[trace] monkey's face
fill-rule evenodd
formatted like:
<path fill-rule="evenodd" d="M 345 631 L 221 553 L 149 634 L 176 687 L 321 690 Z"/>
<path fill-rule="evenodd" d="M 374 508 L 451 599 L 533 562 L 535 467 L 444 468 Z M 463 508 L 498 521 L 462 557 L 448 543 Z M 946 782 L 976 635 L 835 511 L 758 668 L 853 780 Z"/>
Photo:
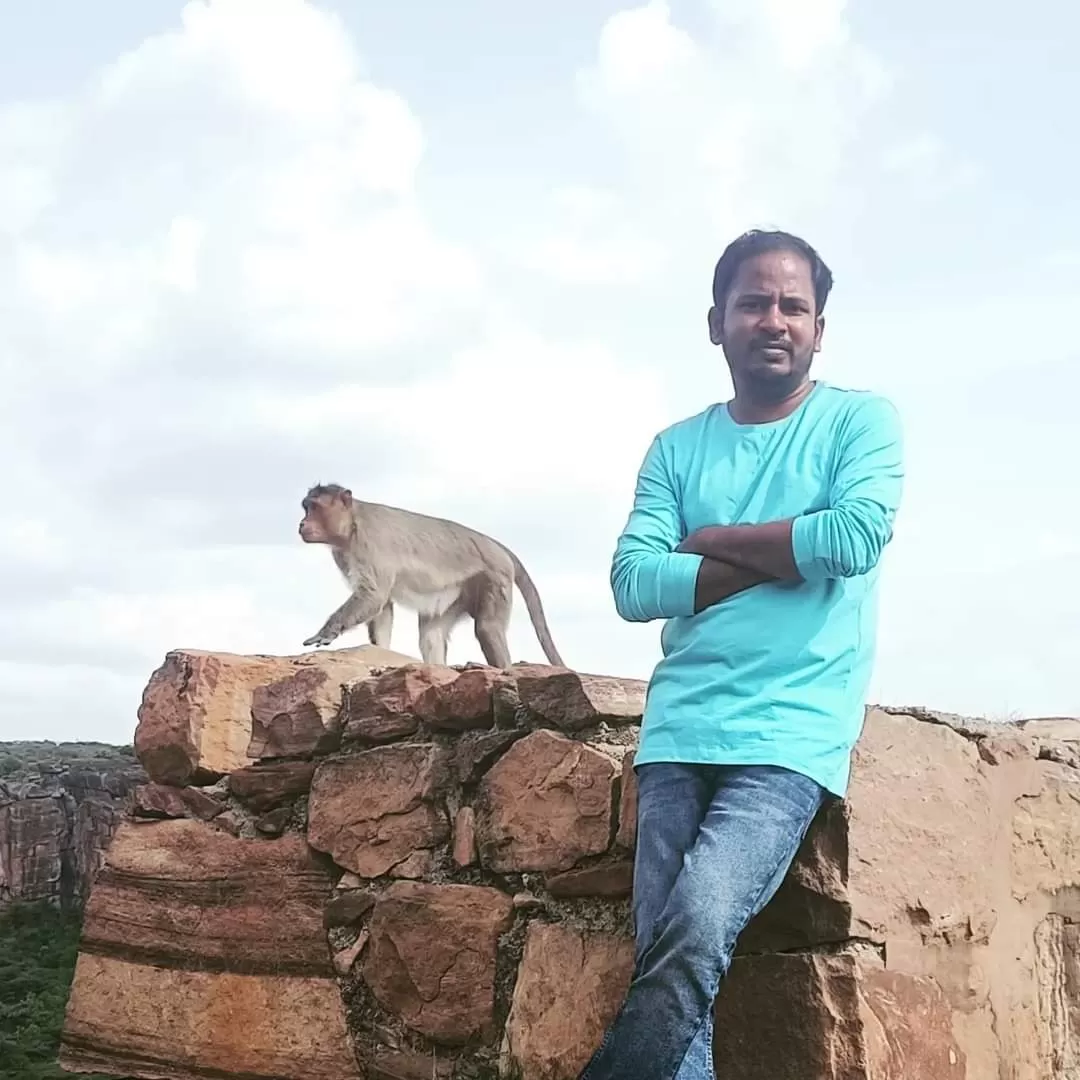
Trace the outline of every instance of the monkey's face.
<path fill-rule="evenodd" d="M 348 492 L 329 494 L 308 495 L 302 502 L 304 516 L 299 525 L 299 534 L 304 543 L 321 543 L 344 547 L 350 540 L 354 525 L 350 498 Z"/>

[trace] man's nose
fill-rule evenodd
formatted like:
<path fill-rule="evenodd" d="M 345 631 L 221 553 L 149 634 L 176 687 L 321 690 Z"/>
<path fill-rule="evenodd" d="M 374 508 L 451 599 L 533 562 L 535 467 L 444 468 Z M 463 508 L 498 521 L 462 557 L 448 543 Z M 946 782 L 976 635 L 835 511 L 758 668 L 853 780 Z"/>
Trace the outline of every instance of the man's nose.
<path fill-rule="evenodd" d="M 783 332 L 786 328 L 786 323 L 780 310 L 779 304 L 773 303 L 768 306 L 762 314 L 761 323 L 761 329 L 778 334 Z"/>

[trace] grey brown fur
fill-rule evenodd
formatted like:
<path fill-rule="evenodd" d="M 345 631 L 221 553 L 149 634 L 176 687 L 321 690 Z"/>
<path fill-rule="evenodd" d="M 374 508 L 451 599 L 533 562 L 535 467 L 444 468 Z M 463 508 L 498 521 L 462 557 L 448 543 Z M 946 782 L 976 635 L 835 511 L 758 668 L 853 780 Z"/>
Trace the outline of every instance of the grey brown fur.
<path fill-rule="evenodd" d="M 351 588 L 350 596 L 303 645 L 325 646 L 353 627 L 366 622 L 371 644 L 389 648 L 395 602 L 418 613 L 420 654 L 425 663 L 445 664 L 449 636 L 457 622 L 472 617 L 476 636 L 486 661 L 494 667 L 507 668 L 511 662 L 507 640 L 514 584 L 520 589 L 543 652 L 552 665 L 564 666 L 551 637 L 537 589 L 515 553 L 490 537 L 457 522 L 354 498 L 349 490 L 333 483 L 311 487 L 302 502 L 305 514 L 298 531 L 305 542 L 330 544 L 335 562 Z"/>

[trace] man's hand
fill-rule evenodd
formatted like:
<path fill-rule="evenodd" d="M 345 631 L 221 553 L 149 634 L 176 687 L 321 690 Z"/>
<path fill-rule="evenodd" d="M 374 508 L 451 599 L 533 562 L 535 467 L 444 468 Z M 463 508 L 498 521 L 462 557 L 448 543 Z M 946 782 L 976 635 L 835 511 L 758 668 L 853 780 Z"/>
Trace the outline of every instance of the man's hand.
<path fill-rule="evenodd" d="M 708 534 L 719 527 L 715 526 L 706 526 L 691 533 L 676 546 L 675 552 L 702 555 L 707 555 Z"/>

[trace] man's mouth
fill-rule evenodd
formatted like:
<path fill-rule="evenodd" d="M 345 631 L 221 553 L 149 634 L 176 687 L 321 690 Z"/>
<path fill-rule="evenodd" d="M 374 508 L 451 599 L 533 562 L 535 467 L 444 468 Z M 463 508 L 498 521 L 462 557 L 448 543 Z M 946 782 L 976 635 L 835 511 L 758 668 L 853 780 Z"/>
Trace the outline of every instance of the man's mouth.
<path fill-rule="evenodd" d="M 769 359 L 776 360 L 787 359 L 790 355 L 790 348 L 786 345 L 775 343 L 760 343 L 754 347 L 754 351 Z"/>

